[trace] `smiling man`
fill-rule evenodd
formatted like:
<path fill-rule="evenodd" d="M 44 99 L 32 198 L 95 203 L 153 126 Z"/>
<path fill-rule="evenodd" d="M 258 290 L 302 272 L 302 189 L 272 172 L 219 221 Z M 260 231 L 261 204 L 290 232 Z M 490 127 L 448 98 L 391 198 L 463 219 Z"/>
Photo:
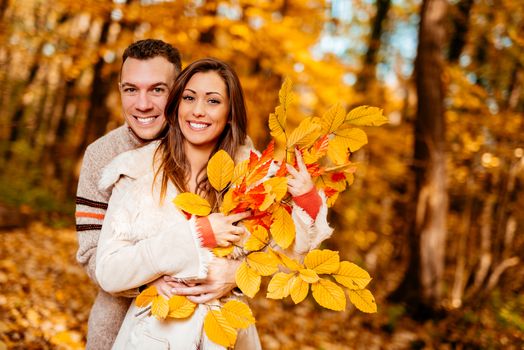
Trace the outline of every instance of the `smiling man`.
<path fill-rule="evenodd" d="M 85 267 L 90 278 L 98 285 L 95 275 L 96 252 L 101 229 L 111 192 L 98 189 L 98 184 L 102 170 L 114 157 L 123 152 L 140 147 L 163 135 L 166 128 L 164 109 L 174 80 L 181 69 L 181 59 L 178 50 L 161 40 L 148 39 L 133 43 L 124 51 L 119 86 L 125 124 L 103 136 L 87 147 L 84 156 L 78 185 L 76 203 L 76 224 L 79 247 L 77 253 L 77 261 Z M 117 334 L 130 302 L 138 291 L 132 291 L 121 297 L 112 296 L 100 289 L 91 311 L 88 326 L 87 349 L 110 349 Z"/>
<path fill-rule="evenodd" d="M 132 43 L 125 51 L 123 55 L 119 86 L 124 120 L 125 124 L 110 132 L 89 145 L 85 151 L 78 185 L 76 203 L 76 223 L 78 242 L 77 261 L 84 266 L 91 280 L 99 287 L 95 270 L 96 264 L 96 255 L 100 233 L 111 194 L 111 190 L 99 190 L 98 185 L 102 170 L 114 157 L 128 150 L 135 149 L 163 136 L 166 130 L 165 107 L 172 85 L 181 68 L 181 59 L 178 50 L 161 40 L 147 39 Z M 86 349 L 102 350 L 111 348 L 133 297 L 138 296 L 138 289 L 128 291 L 119 296 L 110 295 L 100 288 L 89 317 Z M 235 286 L 234 277 L 238 265 L 230 260 L 218 257 L 209 267 L 206 280 L 194 286 L 183 287 L 175 283 L 167 276 L 156 281 L 178 289 L 178 293 L 190 296 L 196 302 L 205 302 L 223 296 Z"/>

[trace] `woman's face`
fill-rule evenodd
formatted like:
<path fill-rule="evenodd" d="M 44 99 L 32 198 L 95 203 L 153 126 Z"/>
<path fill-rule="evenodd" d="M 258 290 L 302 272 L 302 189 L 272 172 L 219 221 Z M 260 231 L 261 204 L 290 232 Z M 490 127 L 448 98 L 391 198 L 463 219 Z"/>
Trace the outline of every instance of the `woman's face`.
<path fill-rule="evenodd" d="M 229 98 L 226 85 L 222 78 L 214 71 L 195 73 L 190 79 L 184 89 L 178 110 L 178 120 L 181 131 L 187 144 L 199 148 L 213 148 L 225 127 L 228 121 L 229 109 Z"/>

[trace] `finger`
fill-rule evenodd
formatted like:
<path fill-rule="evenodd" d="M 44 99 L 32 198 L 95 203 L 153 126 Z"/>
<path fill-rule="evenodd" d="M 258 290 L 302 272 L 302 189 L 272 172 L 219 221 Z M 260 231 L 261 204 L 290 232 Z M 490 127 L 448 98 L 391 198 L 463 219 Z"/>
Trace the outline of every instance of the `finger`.
<path fill-rule="evenodd" d="M 203 294 L 196 296 L 188 296 L 187 299 L 194 303 L 201 304 L 206 303 L 214 299 L 215 299 L 215 295 L 210 293 L 205 293 L 207 294 Z"/>
<path fill-rule="evenodd" d="M 307 172 L 307 168 L 303 160 L 302 154 L 298 148 L 295 148 L 295 154 L 298 167 L 301 172 Z"/>
<path fill-rule="evenodd" d="M 251 214 L 250 210 L 245 212 L 243 212 L 229 215 L 226 217 L 229 222 L 234 223 L 246 218 L 250 216 Z"/>
<path fill-rule="evenodd" d="M 286 167 L 288 171 L 291 175 L 295 177 L 299 176 L 299 174 L 295 168 L 289 164 L 286 164 Z"/>
<path fill-rule="evenodd" d="M 177 295 L 186 296 L 197 296 L 199 295 L 207 292 L 207 288 L 201 285 L 197 286 L 191 287 L 174 288 L 170 291 L 173 293 Z"/>
<path fill-rule="evenodd" d="M 233 234 L 234 235 L 230 235 L 227 239 L 229 244 L 230 243 L 235 243 L 239 241 L 240 241 L 241 237 L 241 236 Z"/>

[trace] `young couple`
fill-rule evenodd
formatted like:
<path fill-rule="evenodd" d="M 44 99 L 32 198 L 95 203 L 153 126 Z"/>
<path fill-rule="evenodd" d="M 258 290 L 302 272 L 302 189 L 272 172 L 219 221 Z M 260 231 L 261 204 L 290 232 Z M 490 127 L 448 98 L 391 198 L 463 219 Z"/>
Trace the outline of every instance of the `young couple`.
<path fill-rule="evenodd" d="M 240 261 L 214 257 L 211 248 L 237 242 L 250 233 L 235 223 L 249 216 L 248 212 L 228 215 L 213 213 L 206 217 L 192 217 L 188 220 L 171 202 L 178 193 L 190 191 L 201 195 L 213 204 L 220 203 L 220 195 L 209 183 L 206 172 L 207 161 L 217 150 L 224 149 L 237 162 L 248 158 L 253 147 L 246 133 L 247 116 L 242 89 L 236 73 L 225 63 L 211 58 L 197 60 L 180 72 L 181 65 L 178 51 L 162 41 L 147 39 L 132 44 L 124 51 L 120 80 L 120 91 L 125 124 L 91 144 L 85 152 L 78 188 L 76 217 L 79 246 L 77 260 L 86 267 L 90 277 L 101 287 L 89 316 L 87 349 L 200 349 L 221 348 L 206 338 L 201 326 L 207 307 L 201 305 L 189 319 L 160 321 L 145 314 L 136 317 L 138 311 L 132 302 L 140 288 L 153 284 L 166 299 L 175 294 L 186 295 L 192 301 L 201 304 L 230 295 L 235 285 L 235 273 Z M 302 256 L 332 234 L 326 220 L 327 210 L 323 193 L 317 192 L 305 167 L 300 161 L 297 169 L 289 167 L 288 189 L 294 200 L 292 216 L 297 226 L 297 237 L 290 251 Z M 235 349 L 261 349 L 255 326 L 240 331 Z"/>

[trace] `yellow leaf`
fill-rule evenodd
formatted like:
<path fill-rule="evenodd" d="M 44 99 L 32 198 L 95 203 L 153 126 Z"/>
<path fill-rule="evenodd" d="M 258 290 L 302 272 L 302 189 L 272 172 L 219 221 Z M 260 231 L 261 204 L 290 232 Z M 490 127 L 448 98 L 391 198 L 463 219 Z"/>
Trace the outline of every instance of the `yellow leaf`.
<path fill-rule="evenodd" d="M 337 199 L 338 199 L 339 193 L 335 193 L 335 194 L 328 198 L 326 203 L 328 208 L 332 207 Z"/>
<path fill-rule="evenodd" d="M 287 77 L 286 76 L 279 92 L 279 100 L 281 105 L 287 110 L 293 99 L 292 86 L 293 88 L 292 80 Z"/>
<path fill-rule="evenodd" d="M 215 190 L 219 191 L 223 190 L 231 181 L 233 176 L 234 166 L 235 168 L 234 162 L 231 157 L 227 152 L 223 150 L 219 150 L 214 154 L 208 162 L 207 169 L 207 173 L 209 181 Z"/>
<path fill-rule="evenodd" d="M 187 299 L 185 296 L 174 295 L 168 300 L 169 310 L 167 317 L 176 318 L 186 318 L 193 314 L 194 310 L 195 310 L 196 304 Z"/>
<path fill-rule="evenodd" d="M 283 253 L 270 249 L 269 251 L 276 257 L 277 257 L 284 266 L 293 271 L 299 271 L 299 270 L 304 268 L 304 266 L 297 261 L 288 257 L 285 253 Z"/>
<path fill-rule="evenodd" d="M 246 304 L 237 300 L 230 300 L 223 305 L 221 309 L 223 315 L 232 327 L 237 328 L 246 328 L 255 323 L 255 319 L 249 306 Z"/>
<path fill-rule="evenodd" d="M 371 280 L 369 273 L 355 264 L 347 261 L 341 261 L 339 270 L 333 274 L 333 276 L 337 282 L 348 288 L 353 290 L 364 289 Z"/>
<path fill-rule="evenodd" d="M 212 249 L 212 253 L 213 252 L 215 256 L 220 257 L 224 257 L 230 254 L 234 251 L 234 246 L 230 245 L 232 246 L 224 247 L 216 247 Z"/>
<path fill-rule="evenodd" d="M 295 275 L 281 272 L 277 272 L 272 278 L 269 283 L 267 288 L 268 290 L 266 297 L 272 299 L 282 299 L 288 296 L 290 292 L 290 284 L 291 278 Z"/>
<path fill-rule="evenodd" d="M 312 293 L 314 298 L 318 303 L 320 305 L 326 308 L 336 311 L 341 311 L 345 309 L 346 305 L 346 298 L 344 292 L 341 287 L 340 287 L 333 282 L 321 278 L 318 282 L 312 285 Z"/>
<path fill-rule="evenodd" d="M 256 251 L 264 248 L 268 243 L 269 239 L 269 235 L 267 231 L 264 227 L 260 225 L 256 225 L 252 231 L 250 236 L 244 245 L 244 249 L 251 251 Z"/>
<path fill-rule="evenodd" d="M 268 191 L 274 194 L 275 194 L 275 199 L 280 202 L 282 198 L 286 195 L 287 191 L 287 178 L 285 177 L 272 177 L 264 182 L 264 188 Z"/>
<path fill-rule="evenodd" d="M 369 290 L 365 289 L 361 289 L 359 290 L 349 290 L 349 298 L 350 300 L 356 308 L 363 312 L 370 313 L 377 313 L 377 306 L 374 298 L 372 294 Z"/>
<path fill-rule="evenodd" d="M 318 281 L 319 280 L 319 276 L 318 275 L 315 271 L 308 269 L 303 269 L 299 270 L 299 275 L 302 280 L 308 283 L 314 283 Z"/>
<path fill-rule="evenodd" d="M 250 267 L 262 276 L 269 276 L 273 274 L 278 271 L 278 265 L 279 261 L 271 254 L 266 252 L 256 252 L 250 253 L 247 257 L 247 262 Z"/>
<path fill-rule="evenodd" d="M 308 269 L 312 269 L 318 274 L 330 274 L 336 272 L 339 268 L 340 263 L 338 251 L 324 250 L 320 250 L 316 249 L 309 252 L 306 256 L 304 260 L 304 264 Z"/>
<path fill-rule="evenodd" d="M 270 231 L 272 236 L 274 240 L 281 248 L 285 249 L 289 247 L 293 241 L 295 237 L 295 227 L 294 222 L 291 216 L 284 207 L 278 206 L 273 213 L 273 221 L 270 227 Z"/>
<path fill-rule="evenodd" d="M 226 193 L 223 198 L 222 203 L 220 208 L 220 212 L 227 215 L 235 208 L 236 204 L 233 200 L 233 189 L 230 188 Z"/>
<path fill-rule="evenodd" d="M 290 292 L 291 297 L 295 304 L 299 303 L 305 299 L 309 291 L 309 284 L 302 279 L 297 276 L 294 276 L 294 278 L 292 282 L 291 281 Z"/>
<path fill-rule="evenodd" d="M 173 202 L 176 206 L 182 210 L 193 215 L 204 216 L 208 215 L 211 211 L 211 206 L 208 201 L 196 194 L 188 192 L 177 195 Z"/>
<path fill-rule="evenodd" d="M 328 156 L 336 165 L 344 164 L 348 162 L 348 149 L 352 152 L 356 151 L 363 146 L 368 143 L 367 136 L 363 130 L 356 128 L 347 128 L 340 130 L 336 131 L 334 138 L 329 141 L 328 150 Z"/>
<path fill-rule="evenodd" d="M 151 307 L 151 314 L 159 319 L 165 319 L 168 314 L 169 310 L 169 305 L 168 300 L 163 297 L 163 296 L 159 295 L 153 299 Z"/>
<path fill-rule="evenodd" d="M 349 160 L 348 150 L 349 148 L 346 143 L 345 139 L 334 136 L 329 142 L 327 152 L 328 157 L 334 164 L 338 165 L 347 163 Z"/>
<path fill-rule="evenodd" d="M 345 117 L 345 121 L 353 125 L 362 126 L 379 126 L 383 124 L 388 122 L 388 120 L 383 114 L 383 110 L 379 108 L 370 106 L 359 106 L 350 111 Z"/>
<path fill-rule="evenodd" d="M 287 148 L 290 149 L 294 146 L 304 146 L 312 144 L 320 135 L 321 126 L 313 121 L 312 117 L 302 120 L 295 130 L 294 129 L 287 141 Z"/>
<path fill-rule="evenodd" d="M 237 270 L 235 278 L 237 285 L 244 294 L 251 298 L 255 296 L 260 289 L 261 277 L 256 271 L 250 268 L 246 262 L 243 262 Z"/>
<path fill-rule="evenodd" d="M 158 292 L 155 286 L 150 286 L 139 294 L 136 298 L 135 301 L 135 305 L 139 307 L 144 307 L 150 304 L 157 295 L 158 297 Z"/>
<path fill-rule="evenodd" d="M 271 136 L 278 142 L 285 142 L 286 118 L 286 114 L 282 111 L 282 107 L 280 106 L 276 108 L 275 113 L 271 113 L 268 120 L 268 124 L 270 131 Z"/>
<path fill-rule="evenodd" d="M 260 205 L 258 209 L 261 211 L 266 211 L 275 201 L 276 196 L 272 193 L 269 193 L 265 195 L 264 200 Z"/>
<path fill-rule="evenodd" d="M 343 107 L 338 103 L 330 108 L 326 113 L 324 113 L 321 119 L 321 127 L 322 125 L 321 134 L 328 134 L 333 132 L 339 128 L 343 124 L 345 120 L 345 111 Z"/>
<path fill-rule="evenodd" d="M 233 172 L 232 179 L 232 183 L 236 185 L 239 185 L 247 172 L 248 168 L 249 159 L 245 159 L 245 160 L 236 164 Z"/>
<path fill-rule="evenodd" d="M 210 340 L 216 343 L 225 347 L 233 347 L 236 341 L 237 335 L 237 331 L 231 326 L 222 313 L 218 310 L 210 310 L 206 315 L 204 322 L 204 329 L 207 336 Z"/>

